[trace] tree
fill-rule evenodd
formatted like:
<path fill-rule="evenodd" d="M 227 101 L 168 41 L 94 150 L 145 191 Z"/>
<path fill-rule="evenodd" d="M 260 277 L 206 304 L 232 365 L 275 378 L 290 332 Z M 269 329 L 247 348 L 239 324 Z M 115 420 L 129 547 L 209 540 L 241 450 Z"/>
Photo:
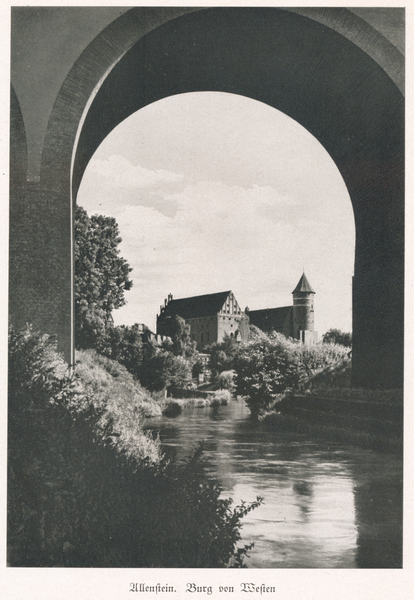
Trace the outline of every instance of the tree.
<path fill-rule="evenodd" d="M 213 344 L 204 350 L 210 355 L 210 366 L 214 379 L 222 372 L 232 370 L 234 361 L 240 349 L 240 344 L 233 338 L 226 334 L 225 334 L 222 342 Z"/>
<path fill-rule="evenodd" d="M 299 378 L 299 372 L 296 367 L 294 358 L 296 347 L 280 334 L 270 335 L 245 344 L 234 361 L 234 367 L 236 374 L 236 391 L 238 395 L 244 396 L 252 415 L 256 417 L 270 409 L 281 396 L 285 392 L 291 389 L 296 385 Z"/>
<path fill-rule="evenodd" d="M 253 416 L 257 417 L 273 408 L 277 401 L 281 399 L 282 395 L 301 388 L 316 373 L 327 367 L 340 363 L 348 353 L 347 349 L 339 345 L 325 344 L 308 346 L 295 340 L 289 339 L 278 333 L 271 333 L 241 346 L 240 350 L 234 361 L 236 393 L 245 397 L 248 406 Z"/>
<path fill-rule="evenodd" d="M 352 347 L 352 333 L 345 333 L 338 329 L 332 328 L 324 334 L 322 339 L 324 343 L 337 344 L 342 345 L 346 347 Z"/>
<path fill-rule="evenodd" d="M 176 356 L 180 356 L 195 361 L 198 354 L 196 350 L 196 342 L 191 340 L 191 334 L 190 336 L 191 329 L 190 325 L 186 324 L 185 320 L 178 315 L 174 315 L 169 321 L 168 330 L 168 335 L 171 340 L 166 340 L 163 344 L 163 348 L 167 351 L 171 352 Z"/>
<path fill-rule="evenodd" d="M 99 353 L 122 364 L 135 378 L 139 380 L 144 356 L 144 345 L 142 340 L 140 328 L 138 324 L 130 326 L 122 325 L 118 327 L 111 327 L 107 328 L 104 338 L 99 339 L 96 348 Z"/>
<path fill-rule="evenodd" d="M 95 347 L 98 340 L 104 336 L 106 327 L 111 318 L 112 311 L 124 305 L 125 301 L 124 292 L 132 288 L 132 282 L 129 278 L 130 268 L 126 260 L 119 256 L 119 251 L 118 247 L 121 241 L 118 226 L 114 218 L 98 215 L 88 216 L 86 211 L 81 207 L 77 205 L 75 215 L 75 324 L 76 344 L 78 348 Z"/>
<path fill-rule="evenodd" d="M 192 381 L 192 374 L 191 363 L 182 356 L 176 356 L 171 352 L 163 350 L 156 350 L 155 354 L 143 360 L 142 371 L 140 379 L 142 385 L 151 391 L 160 391 L 172 387 L 188 387 Z"/>

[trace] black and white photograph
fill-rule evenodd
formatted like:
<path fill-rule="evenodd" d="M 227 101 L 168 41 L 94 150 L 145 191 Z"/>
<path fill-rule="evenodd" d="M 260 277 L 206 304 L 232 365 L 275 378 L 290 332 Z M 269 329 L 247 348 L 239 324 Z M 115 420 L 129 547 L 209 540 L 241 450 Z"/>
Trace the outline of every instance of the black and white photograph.
<path fill-rule="evenodd" d="M 148 598 L 304 598 L 408 599 L 400 585 L 408 574 L 404 509 L 404 400 L 407 409 L 406 298 L 413 286 L 406 266 L 406 114 L 405 99 L 407 6 L 379 2 L 351 3 L 349 7 L 292 4 L 211 5 L 39 5 L 17 3 L 6 10 L 10 52 L 5 88 L 10 87 L 7 138 L 8 211 L 7 394 L 5 481 L 5 599 L 24 600 Z M 382 588 L 369 583 L 377 571 L 385 580 Z M 328 587 L 340 575 L 341 591 Z M 344 581 L 359 572 L 359 584 Z M 78 587 L 87 575 L 90 589 Z"/>

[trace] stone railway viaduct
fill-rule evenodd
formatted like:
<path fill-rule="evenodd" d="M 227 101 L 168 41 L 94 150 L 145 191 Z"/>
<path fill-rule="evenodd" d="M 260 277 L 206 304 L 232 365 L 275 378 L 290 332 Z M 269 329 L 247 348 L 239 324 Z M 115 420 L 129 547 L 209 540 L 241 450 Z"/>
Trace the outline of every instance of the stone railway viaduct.
<path fill-rule="evenodd" d="M 353 289 L 353 380 L 355 386 L 391 388 L 403 385 L 404 260 L 404 108 L 403 9 L 287 8 L 230 8 L 12 7 L 10 218 L 10 259 L 9 310 L 11 323 L 19 327 L 30 321 L 37 329 L 57 336 L 58 346 L 70 362 L 73 357 L 73 208 L 83 172 L 98 145 L 123 119 L 148 104 L 171 95 L 199 91 L 220 91 L 243 95 L 264 102 L 294 118 L 318 139 L 334 160 L 346 184 L 354 209 L 356 237 Z"/>

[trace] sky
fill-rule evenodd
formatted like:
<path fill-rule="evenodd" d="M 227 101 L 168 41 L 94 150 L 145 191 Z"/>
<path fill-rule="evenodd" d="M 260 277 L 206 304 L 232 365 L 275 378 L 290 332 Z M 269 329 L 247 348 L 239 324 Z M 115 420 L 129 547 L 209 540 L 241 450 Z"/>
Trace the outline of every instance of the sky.
<path fill-rule="evenodd" d="M 304 270 L 315 292 L 315 328 L 321 335 L 331 328 L 352 331 L 352 280 L 354 260 L 355 230 L 352 206 L 345 184 L 334 162 L 319 142 L 296 121 L 266 104 L 241 96 L 218 92 L 203 92 L 176 95 L 151 104 L 132 115 L 111 132 L 96 151 L 85 172 L 76 201 L 90 214 L 102 214 L 116 218 L 122 239 L 119 251 L 132 267 L 133 288 L 125 294 L 127 305 L 113 312 L 115 325 L 144 323 L 155 331 L 157 313 L 169 293 L 178 298 L 232 290 L 240 306 L 253 310 L 292 305 L 292 292 Z"/>

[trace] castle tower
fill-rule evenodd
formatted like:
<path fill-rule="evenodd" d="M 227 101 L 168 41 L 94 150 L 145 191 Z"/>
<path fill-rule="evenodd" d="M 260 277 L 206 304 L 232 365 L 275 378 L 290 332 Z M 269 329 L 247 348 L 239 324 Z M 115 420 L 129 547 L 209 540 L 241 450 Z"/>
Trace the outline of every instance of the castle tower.
<path fill-rule="evenodd" d="M 306 277 L 304 272 L 293 292 L 293 337 L 300 340 L 306 344 L 313 344 L 317 342 L 318 338 L 318 334 L 314 330 L 314 296 L 315 292 Z"/>

